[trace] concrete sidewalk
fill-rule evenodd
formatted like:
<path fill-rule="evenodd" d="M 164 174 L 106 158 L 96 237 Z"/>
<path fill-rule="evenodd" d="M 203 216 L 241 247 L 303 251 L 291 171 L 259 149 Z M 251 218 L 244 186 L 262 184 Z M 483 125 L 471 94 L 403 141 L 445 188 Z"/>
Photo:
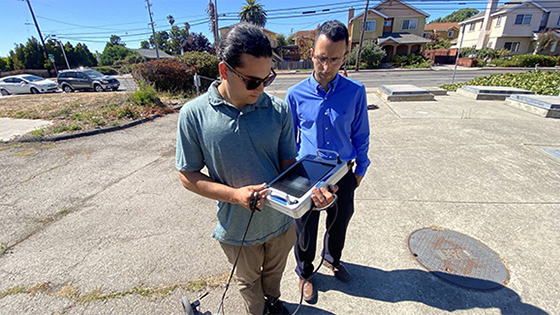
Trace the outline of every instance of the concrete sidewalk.
<path fill-rule="evenodd" d="M 316 305 L 304 304 L 299 314 L 444 314 L 450 312 L 461 314 L 560 314 L 560 251 L 560 159 L 544 150 L 560 150 L 560 120 L 542 118 L 494 101 L 474 101 L 453 93 L 430 102 L 384 103 L 375 93 L 368 93 L 368 103 L 380 108 L 368 111 L 371 129 L 370 168 L 356 195 L 356 212 L 351 222 L 343 259 L 355 278 L 349 283 L 339 283 L 323 267 L 314 279 L 319 296 Z M 200 292 L 207 290 L 211 293 L 202 300 L 202 310 L 216 312 L 230 268 L 218 244 L 209 236 L 216 222 L 214 202 L 186 191 L 180 184 L 174 165 L 176 115 L 169 115 L 149 123 L 116 132 L 52 143 L 5 144 L 0 146 L 0 245 L 0 314 L 183 314 L 180 303 L 182 295 L 195 300 Z M 427 227 L 437 227 L 453 230 L 475 238 L 499 254 L 511 272 L 507 287 L 492 291 L 467 290 L 440 280 L 418 264 L 408 249 L 407 239 L 413 231 Z M 282 286 L 283 298 L 292 312 L 299 302 L 294 257 L 290 255 Z M 242 314 L 242 304 L 236 285 L 231 285 L 226 302 L 225 314 Z"/>

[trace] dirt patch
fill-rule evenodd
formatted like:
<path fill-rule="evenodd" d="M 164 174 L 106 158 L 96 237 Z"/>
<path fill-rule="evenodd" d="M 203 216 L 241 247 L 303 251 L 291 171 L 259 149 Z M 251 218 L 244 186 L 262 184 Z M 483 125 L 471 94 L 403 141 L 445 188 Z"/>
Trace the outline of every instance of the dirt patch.
<path fill-rule="evenodd" d="M 64 93 L 29 95 L 19 95 L 0 98 L 0 117 L 6 117 L 20 119 L 39 119 L 52 121 L 54 125 L 33 131 L 33 135 L 42 136 L 80 132 L 108 127 L 121 126 L 135 120 L 150 117 L 155 114 L 163 115 L 174 112 L 173 108 L 184 103 L 187 99 L 175 99 L 168 97 L 160 97 L 163 105 L 150 107 L 137 105 L 130 101 L 130 93 L 120 92 L 113 92 L 93 93 L 82 92 L 78 93 Z"/>

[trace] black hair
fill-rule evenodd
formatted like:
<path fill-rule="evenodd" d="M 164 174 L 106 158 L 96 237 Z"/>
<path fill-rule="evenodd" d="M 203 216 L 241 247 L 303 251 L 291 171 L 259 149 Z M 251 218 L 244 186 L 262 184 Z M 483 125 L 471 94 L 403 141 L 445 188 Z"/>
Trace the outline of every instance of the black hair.
<path fill-rule="evenodd" d="M 260 27 L 249 23 L 244 22 L 234 25 L 221 39 L 219 45 L 219 55 L 220 59 L 226 62 L 231 66 L 235 68 L 241 65 L 240 59 L 242 54 L 245 53 L 253 56 L 259 58 L 263 57 L 268 58 L 272 57 L 272 50 L 270 42 L 268 38 Z"/>
<path fill-rule="evenodd" d="M 337 20 L 332 20 L 324 23 L 320 26 L 315 36 L 314 43 L 316 43 L 320 35 L 325 35 L 329 39 L 334 42 L 338 42 L 339 41 L 344 40 L 347 47 L 349 40 L 349 35 L 347 27 L 341 22 Z"/>

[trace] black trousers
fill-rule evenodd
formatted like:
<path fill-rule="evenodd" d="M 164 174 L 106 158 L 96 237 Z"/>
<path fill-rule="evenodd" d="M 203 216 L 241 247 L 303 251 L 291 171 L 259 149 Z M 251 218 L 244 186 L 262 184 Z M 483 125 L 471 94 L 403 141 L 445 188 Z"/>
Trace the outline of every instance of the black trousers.
<path fill-rule="evenodd" d="M 332 224 L 332 228 L 326 236 L 326 240 L 322 254 L 326 260 L 335 266 L 338 266 L 344 246 L 347 228 L 350 220 L 354 212 L 354 192 L 357 186 L 357 182 L 354 174 L 351 170 L 336 184 L 339 188 L 336 194 L 338 196 L 337 205 L 338 211 L 334 205 L 327 210 L 326 228 Z M 308 211 L 305 215 L 300 218 L 295 220 L 295 224 L 297 236 L 297 241 L 294 247 L 295 256 L 297 263 L 296 272 L 302 280 L 311 276 L 314 270 L 313 261 L 315 257 L 317 242 L 319 219 L 321 212 L 317 211 Z M 299 247 L 301 242 L 304 248 Z"/>

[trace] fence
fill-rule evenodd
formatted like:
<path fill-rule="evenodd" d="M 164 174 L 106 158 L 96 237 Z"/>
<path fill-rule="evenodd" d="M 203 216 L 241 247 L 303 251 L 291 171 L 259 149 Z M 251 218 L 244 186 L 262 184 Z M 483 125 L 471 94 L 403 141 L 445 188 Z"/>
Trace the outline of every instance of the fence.
<path fill-rule="evenodd" d="M 273 68 L 277 69 L 278 70 L 286 70 L 307 69 L 313 69 L 313 63 L 310 59 L 305 61 L 287 61 L 273 62 Z"/>

